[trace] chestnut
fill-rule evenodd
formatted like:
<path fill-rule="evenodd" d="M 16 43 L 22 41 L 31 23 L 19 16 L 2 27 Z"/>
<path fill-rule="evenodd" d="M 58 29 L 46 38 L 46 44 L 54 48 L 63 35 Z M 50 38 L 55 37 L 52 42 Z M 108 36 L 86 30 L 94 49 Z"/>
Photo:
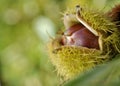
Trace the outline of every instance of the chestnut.
<path fill-rule="evenodd" d="M 89 48 L 100 49 L 99 46 L 98 39 L 99 37 L 94 35 L 93 33 L 89 31 L 86 27 L 79 23 L 77 24 L 76 24 L 72 26 L 65 31 L 63 36 L 62 39 L 62 44 L 65 45 L 69 45 L 80 46 Z"/>

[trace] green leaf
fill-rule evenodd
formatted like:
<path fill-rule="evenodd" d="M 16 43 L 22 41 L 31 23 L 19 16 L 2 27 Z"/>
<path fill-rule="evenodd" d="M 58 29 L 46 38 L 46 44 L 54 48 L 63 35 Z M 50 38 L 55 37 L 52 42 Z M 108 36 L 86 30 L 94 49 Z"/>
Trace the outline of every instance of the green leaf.
<path fill-rule="evenodd" d="M 87 74 L 82 75 L 71 81 L 65 84 L 64 86 L 120 86 L 120 55 L 118 55 L 110 62 L 109 62 L 106 64 L 99 66 L 98 66 L 93 70 L 89 72 L 85 73 Z"/>

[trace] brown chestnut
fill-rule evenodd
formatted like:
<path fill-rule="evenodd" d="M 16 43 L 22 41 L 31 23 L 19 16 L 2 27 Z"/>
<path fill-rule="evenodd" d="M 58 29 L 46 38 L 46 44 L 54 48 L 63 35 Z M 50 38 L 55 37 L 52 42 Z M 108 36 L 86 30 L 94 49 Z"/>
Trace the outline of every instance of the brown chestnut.
<path fill-rule="evenodd" d="M 99 46 L 98 40 L 98 36 L 96 36 L 91 32 L 84 26 L 83 25 L 78 23 L 79 24 L 76 24 L 72 26 L 65 31 L 63 36 L 62 37 L 62 44 L 65 45 L 69 45 L 80 46 L 90 48 L 96 49 L 100 49 Z"/>

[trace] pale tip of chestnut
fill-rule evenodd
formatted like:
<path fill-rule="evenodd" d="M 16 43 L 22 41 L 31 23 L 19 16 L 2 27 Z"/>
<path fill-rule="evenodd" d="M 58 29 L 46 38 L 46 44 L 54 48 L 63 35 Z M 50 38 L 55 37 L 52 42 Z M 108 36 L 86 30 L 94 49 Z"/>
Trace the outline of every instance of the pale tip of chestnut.
<path fill-rule="evenodd" d="M 78 22 L 76 18 L 76 15 L 72 14 L 65 13 L 67 14 L 64 15 L 63 22 L 66 29 L 67 29 L 74 25 L 77 21 Z"/>

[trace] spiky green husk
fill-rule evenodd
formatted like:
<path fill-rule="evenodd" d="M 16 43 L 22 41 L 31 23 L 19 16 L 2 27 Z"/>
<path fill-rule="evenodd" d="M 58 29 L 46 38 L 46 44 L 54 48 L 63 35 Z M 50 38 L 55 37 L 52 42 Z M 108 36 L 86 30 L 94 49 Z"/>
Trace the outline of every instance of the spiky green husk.
<path fill-rule="evenodd" d="M 92 27 L 101 35 L 102 35 L 103 47 L 103 52 L 107 53 L 108 52 L 113 51 L 111 52 L 115 51 L 113 52 L 119 52 L 120 48 L 120 36 L 119 31 L 115 23 L 110 21 L 110 19 L 105 15 L 97 11 L 87 10 L 89 9 L 83 8 L 82 12 L 81 10 L 81 15 L 85 21 L 87 21 L 90 25 Z"/>
<path fill-rule="evenodd" d="M 58 75 L 63 76 L 64 78 L 64 80 L 66 80 L 70 79 L 79 74 L 88 70 L 92 68 L 98 64 L 102 63 L 109 60 L 109 59 L 108 55 L 102 55 L 102 52 L 99 50 L 93 49 L 89 49 L 84 47 L 70 46 L 62 46 L 58 48 L 54 49 L 53 49 L 52 45 L 53 47 L 53 43 L 49 44 L 49 52 L 50 58 L 52 62 L 55 66 L 57 71 L 58 71 Z M 55 41 L 56 43 L 56 40 Z M 54 52 L 51 52 L 52 51 Z"/>
<path fill-rule="evenodd" d="M 55 66 L 57 71 L 59 72 L 57 73 L 65 79 L 63 80 L 67 80 L 72 78 L 81 73 L 85 71 L 87 71 L 92 68 L 99 64 L 103 63 L 111 59 L 112 55 L 119 53 L 120 47 L 120 37 L 118 28 L 116 28 L 116 25 L 112 22 L 106 16 L 101 13 L 97 11 L 90 10 L 85 8 L 85 9 L 83 8 L 80 15 L 85 21 L 99 33 L 99 36 L 101 36 L 102 45 L 102 50 L 91 49 L 83 47 L 77 46 L 64 46 L 60 44 L 60 39 L 58 38 L 57 37 L 48 44 L 48 49 L 50 57 L 50 58 L 52 62 Z M 73 13 L 75 16 L 74 12 L 70 12 Z M 77 21 L 78 23 L 80 22 L 78 21 Z"/>

